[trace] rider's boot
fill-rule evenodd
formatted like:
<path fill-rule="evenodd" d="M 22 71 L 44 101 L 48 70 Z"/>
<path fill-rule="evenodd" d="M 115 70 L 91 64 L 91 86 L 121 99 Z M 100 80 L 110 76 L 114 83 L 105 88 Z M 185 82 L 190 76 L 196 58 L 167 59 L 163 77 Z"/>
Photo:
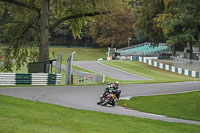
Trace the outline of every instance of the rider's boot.
<path fill-rule="evenodd" d="M 115 106 L 115 101 L 113 100 L 110 104 L 110 105 Z"/>

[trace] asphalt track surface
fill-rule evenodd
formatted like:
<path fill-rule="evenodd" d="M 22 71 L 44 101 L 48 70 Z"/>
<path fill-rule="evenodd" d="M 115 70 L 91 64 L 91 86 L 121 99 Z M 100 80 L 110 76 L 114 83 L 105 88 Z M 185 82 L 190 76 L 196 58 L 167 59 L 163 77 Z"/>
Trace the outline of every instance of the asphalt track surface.
<path fill-rule="evenodd" d="M 105 106 L 99 106 L 96 104 L 100 96 L 103 92 L 106 86 L 82 86 L 76 87 L 70 86 L 62 87 L 56 86 L 58 87 L 16 87 L 0 88 L 0 94 L 6 95 L 19 98 L 27 99 L 35 101 L 39 101 L 47 103 L 55 104 L 73 108 L 78 109 L 88 110 L 109 113 L 123 115 L 139 117 L 170 122 L 185 123 L 200 125 L 200 122 L 198 121 L 185 120 L 173 118 L 169 118 L 165 116 L 147 113 L 145 113 L 116 106 L 115 107 L 109 106 L 103 107 Z M 195 81 L 191 82 L 186 82 L 170 83 L 148 84 L 123 85 L 120 85 L 120 89 L 122 90 L 121 97 L 133 97 L 140 96 L 157 95 L 166 94 L 181 93 L 191 91 L 196 91 L 200 90 L 200 82 Z"/>
<path fill-rule="evenodd" d="M 101 63 L 97 61 L 75 61 L 74 60 L 73 65 L 75 65 L 82 68 L 92 71 L 96 73 L 110 77 L 114 79 L 121 80 L 149 80 L 151 79 L 147 78 L 133 74 L 123 71 L 113 67 L 111 67 L 107 65 Z"/>

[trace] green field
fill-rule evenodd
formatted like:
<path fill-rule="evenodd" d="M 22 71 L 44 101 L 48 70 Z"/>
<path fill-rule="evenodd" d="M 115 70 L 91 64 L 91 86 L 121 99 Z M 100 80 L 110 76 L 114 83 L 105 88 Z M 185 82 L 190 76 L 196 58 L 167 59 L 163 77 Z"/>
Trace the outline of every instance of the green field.
<path fill-rule="evenodd" d="M 165 115 L 171 117 L 200 121 L 200 91 L 195 91 L 197 92 L 192 92 L 180 94 L 163 95 L 155 96 L 154 96 L 134 97 L 129 100 L 121 100 L 119 101 L 119 105 L 124 106 L 125 102 L 127 105 L 127 107 L 132 109 L 137 110 L 144 112 L 149 112 L 149 113 Z"/>
<path fill-rule="evenodd" d="M 146 119 L 133 117 L 116 115 L 112 114 L 89 111 L 80 110 L 63 107 L 61 106 L 37 102 L 26 100 L 0 95 L 0 132 L 3 133 L 198 133 L 200 130 L 200 126 L 187 124 L 173 123 L 166 122 Z"/>
<path fill-rule="evenodd" d="M 66 64 L 66 62 L 68 58 L 74 50 L 75 51 L 77 52 L 74 55 L 74 61 L 95 61 L 100 58 L 107 57 L 106 53 L 107 51 L 107 49 L 105 48 L 50 48 L 50 57 L 51 59 L 55 59 L 57 54 L 59 54 L 59 53 L 63 55 L 63 64 L 67 65 Z"/>

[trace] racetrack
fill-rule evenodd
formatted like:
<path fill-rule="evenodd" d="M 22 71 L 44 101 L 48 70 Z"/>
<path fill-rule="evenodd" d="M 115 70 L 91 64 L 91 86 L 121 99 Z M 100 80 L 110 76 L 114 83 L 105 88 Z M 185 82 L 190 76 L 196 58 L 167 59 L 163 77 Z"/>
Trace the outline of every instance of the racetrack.
<path fill-rule="evenodd" d="M 49 103 L 60 105 L 73 108 L 80 109 L 96 111 L 124 115 L 133 116 L 152 119 L 165 121 L 172 122 L 177 122 L 195 124 L 200 125 L 200 122 L 196 121 L 169 118 L 165 116 L 158 115 L 146 113 L 141 112 L 127 109 L 120 107 L 107 107 L 99 106 L 96 104 L 99 99 L 100 95 L 103 93 L 105 86 L 84 86 L 76 87 L 72 86 L 62 87 L 53 87 L 16 87 L 4 88 L 0 89 L 0 94 L 21 98 Z M 122 90 L 121 97 L 132 97 L 139 96 L 156 95 L 165 94 L 180 93 L 190 91 L 195 91 L 200 90 L 200 82 L 195 81 L 193 82 L 186 82 L 170 83 L 148 84 L 123 85 L 120 85 L 120 89 Z"/>
<path fill-rule="evenodd" d="M 121 80 L 151 80 L 151 79 L 144 77 L 134 74 L 126 72 L 116 68 L 106 65 L 96 61 L 75 61 L 74 60 L 73 65 L 75 65 L 82 68 L 92 71 L 96 73 L 110 77 L 114 79 Z"/>

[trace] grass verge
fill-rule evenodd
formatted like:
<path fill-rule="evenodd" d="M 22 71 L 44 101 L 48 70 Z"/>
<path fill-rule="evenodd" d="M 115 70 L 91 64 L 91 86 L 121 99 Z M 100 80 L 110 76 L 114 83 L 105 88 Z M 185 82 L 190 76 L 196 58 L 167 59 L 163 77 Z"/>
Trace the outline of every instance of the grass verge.
<path fill-rule="evenodd" d="M 64 65 L 66 65 L 66 62 L 69 57 L 73 51 L 77 51 L 76 52 L 74 55 L 74 61 L 95 61 L 100 58 L 105 57 L 106 57 L 106 55 L 107 49 L 105 48 L 50 48 L 50 57 L 51 59 L 55 59 L 57 54 L 59 53 L 63 55 L 63 56 L 62 60 Z"/>
<path fill-rule="evenodd" d="M 153 80 L 149 80 L 131 81 L 120 81 L 120 84 L 126 84 L 143 83 L 162 83 L 175 82 L 192 81 L 199 81 L 200 79 L 196 78 L 194 78 L 178 74 L 164 70 L 150 66 L 146 64 L 135 61 L 102 61 L 102 63 L 119 69 L 122 70 L 138 75 L 152 79 Z"/>
<path fill-rule="evenodd" d="M 38 102 L 31 101 L 0 95 L 0 132 L 5 133 L 15 132 L 16 133 L 77 133 L 136 133 L 190 133 L 188 132 L 198 133 L 200 130 L 200 126 L 187 124 L 174 123 L 145 119 L 133 117 L 125 116 L 89 111 L 73 109 L 55 105 Z"/>
<path fill-rule="evenodd" d="M 165 115 L 171 117 L 180 118 L 184 119 L 200 121 L 200 102 L 199 104 L 200 98 L 200 91 L 197 91 L 193 92 L 178 94 L 162 95 L 154 96 L 148 96 L 136 97 L 132 98 L 129 100 L 121 100 L 117 103 L 123 107 L 126 102 L 127 107 L 132 109 L 155 114 Z"/>

